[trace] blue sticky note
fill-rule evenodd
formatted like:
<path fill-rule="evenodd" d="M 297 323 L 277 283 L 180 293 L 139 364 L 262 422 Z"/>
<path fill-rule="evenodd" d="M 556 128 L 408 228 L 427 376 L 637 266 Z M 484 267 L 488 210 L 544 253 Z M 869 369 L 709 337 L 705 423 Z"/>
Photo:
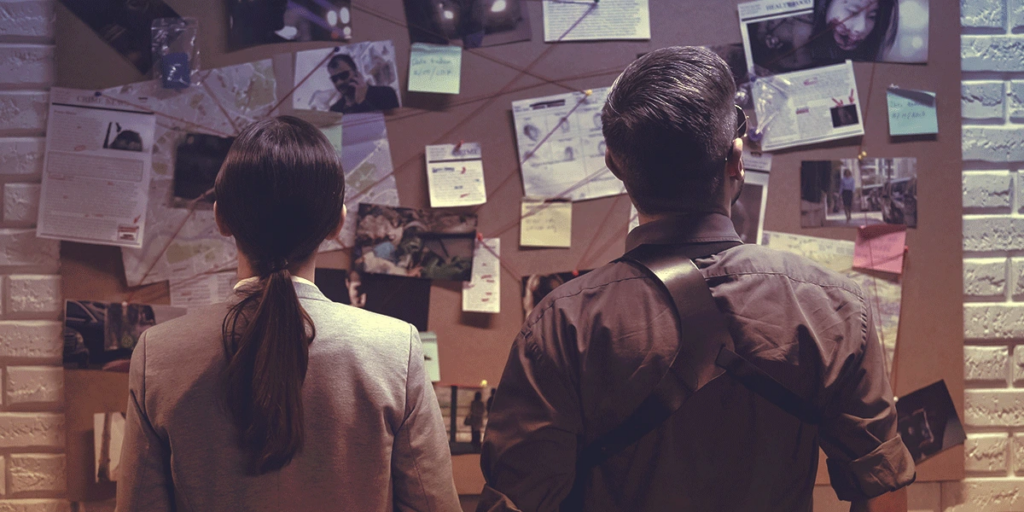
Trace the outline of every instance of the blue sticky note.
<path fill-rule="evenodd" d="M 894 88 L 890 88 L 887 92 L 890 136 L 896 136 L 930 134 L 938 134 L 938 128 L 936 110 L 936 96 L 934 92 Z"/>
<path fill-rule="evenodd" d="M 460 88 L 462 48 L 458 46 L 435 45 L 422 43 L 414 43 L 411 49 L 409 83 L 409 91 L 450 94 L 459 94 Z"/>

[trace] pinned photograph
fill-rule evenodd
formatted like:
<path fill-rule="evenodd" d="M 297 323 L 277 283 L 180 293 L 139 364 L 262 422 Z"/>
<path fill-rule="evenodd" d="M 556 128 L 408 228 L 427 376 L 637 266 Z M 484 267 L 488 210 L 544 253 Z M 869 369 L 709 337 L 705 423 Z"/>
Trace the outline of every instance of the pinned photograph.
<path fill-rule="evenodd" d="M 927 63 L 928 48 L 929 0 L 806 0 L 787 2 L 780 10 L 779 3 L 771 0 L 763 0 L 739 5 L 742 31 L 747 48 L 748 64 L 757 76 L 768 76 L 842 63 L 846 60 L 876 62 Z"/>
<path fill-rule="evenodd" d="M 106 149 L 138 152 L 142 152 L 144 148 L 143 140 L 139 131 L 130 129 L 124 127 L 118 122 L 112 121 L 108 123 L 102 148 Z"/>
<path fill-rule="evenodd" d="M 58 0 L 71 12 L 94 31 L 98 36 L 132 64 L 142 74 L 148 74 L 152 66 L 152 52 L 151 41 L 153 20 L 160 18 L 181 18 L 174 10 L 161 0 L 132 1 L 120 0 Z"/>
<path fill-rule="evenodd" d="M 913 457 L 916 464 L 965 441 L 966 435 L 944 381 L 940 381 L 899 398 L 896 404 L 898 416 L 898 430 L 904 444 Z"/>
<path fill-rule="evenodd" d="M 227 0 L 228 26 L 228 42 L 230 50 L 237 50 L 257 45 L 286 42 L 325 41 L 346 41 L 352 38 L 352 22 L 351 0 Z"/>
<path fill-rule="evenodd" d="M 187 309 L 170 306 L 66 300 L 65 312 L 63 361 L 66 368 L 95 369 L 127 372 L 132 353 L 142 333 L 151 326 L 185 315 Z"/>
<path fill-rule="evenodd" d="M 212 204 L 215 198 L 212 190 L 218 173 L 234 140 L 234 137 L 221 137 L 213 135 L 194 133 L 189 133 L 178 146 L 175 157 L 174 176 L 174 196 L 179 199 L 192 200 L 202 197 L 205 202 Z"/>
<path fill-rule="evenodd" d="M 488 414 L 494 399 L 495 388 L 470 387 L 452 386 L 435 384 L 434 388 L 442 413 L 443 418 L 449 438 L 450 451 L 452 455 L 459 455 L 480 453 L 488 418 Z"/>
<path fill-rule="evenodd" d="M 94 413 L 94 432 L 95 482 L 99 483 L 110 482 L 117 482 L 119 478 L 121 454 L 125 428 L 125 413 L 121 412 Z"/>
<path fill-rule="evenodd" d="M 528 317 L 532 310 L 550 293 L 563 284 L 590 271 L 589 269 L 576 272 L 568 272 L 545 274 L 533 274 L 522 278 L 523 282 L 523 297 L 522 295 L 524 317 Z"/>
<path fill-rule="evenodd" d="M 916 228 L 917 212 L 917 158 L 861 159 L 845 159 L 829 161 L 804 161 L 801 166 L 801 226 L 806 228 L 815 227 L 853 227 L 877 224 L 898 224 Z"/>
<path fill-rule="evenodd" d="M 373 274 L 352 270 L 317 268 L 315 274 L 315 282 L 325 296 L 332 301 L 349 305 L 402 320 L 415 326 L 419 332 L 426 331 L 429 312 L 430 294 L 430 281 L 377 274 Z"/>
<path fill-rule="evenodd" d="M 456 41 L 461 42 L 465 49 L 531 40 L 531 31 L 526 8 L 527 0 L 404 0 L 406 16 L 409 27 L 410 41 L 414 43 L 448 44 Z"/>
<path fill-rule="evenodd" d="M 762 237 L 764 221 L 764 213 L 766 208 L 769 174 L 765 172 L 755 171 L 747 169 L 746 178 L 739 196 L 732 206 L 731 217 L 736 231 L 743 243 L 758 244 Z"/>
<path fill-rule="evenodd" d="M 300 110 L 327 111 L 348 114 L 392 110 L 400 107 L 398 72 L 395 62 L 395 50 L 391 41 L 359 43 L 338 48 L 311 50 L 296 53 L 293 101 L 293 108 Z"/>
<path fill-rule="evenodd" d="M 477 217 L 471 214 L 439 212 L 379 205 L 359 204 L 357 232 L 353 253 L 355 269 L 370 274 L 383 274 L 441 280 L 470 281 L 477 224 Z"/>

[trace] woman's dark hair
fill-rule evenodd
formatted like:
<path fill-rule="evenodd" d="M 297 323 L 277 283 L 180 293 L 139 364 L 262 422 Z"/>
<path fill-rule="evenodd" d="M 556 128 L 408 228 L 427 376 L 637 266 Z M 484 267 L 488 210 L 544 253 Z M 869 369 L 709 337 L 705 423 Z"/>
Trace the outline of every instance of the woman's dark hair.
<path fill-rule="evenodd" d="M 874 61 L 880 59 L 882 51 L 889 48 L 894 44 L 897 34 L 899 14 L 899 0 L 877 0 L 878 6 L 878 13 L 873 30 L 855 50 L 846 52 L 837 46 L 832 36 L 835 27 L 829 25 L 827 14 L 828 9 L 835 0 L 814 0 L 814 32 L 816 38 L 812 50 L 813 56 L 816 62 L 841 62 L 847 59 L 858 61 Z"/>
<path fill-rule="evenodd" d="M 308 260 L 325 238 L 337 228 L 343 207 L 344 177 L 337 154 L 325 136 L 313 125 L 294 117 L 284 116 L 262 120 L 246 128 L 234 142 L 216 179 L 217 214 L 259 276 L 256 284 L 242 288 L 243 299 L 231 308 L 221 329 L 228 363 L 225 373 L 227 404 L 239 433 L 239 444 L 250 456 L 250 472 L 260 475 L 284 467 L 302 448 L 304 435 L 301 393 L 308 362 L 308 346 L 316 335 L 310 318 L 300 304 L 290 277 L 290 267 Z"/>

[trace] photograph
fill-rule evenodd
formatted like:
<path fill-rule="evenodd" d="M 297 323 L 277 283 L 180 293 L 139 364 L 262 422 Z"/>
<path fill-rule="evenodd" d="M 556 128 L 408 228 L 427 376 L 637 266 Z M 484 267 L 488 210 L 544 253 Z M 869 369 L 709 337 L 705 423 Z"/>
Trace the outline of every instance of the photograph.
<path fill-rule="evenodd" d="M 70 300 L 66 300 L 65 308 L 63 361 L 66 368 L 93 369 L 127 372 L 132 352 L 143 332 L 154 325 L 182 316 L 188 311 L 184 308 L 169 306 Z"/>
<path fill-rule="evenodd" d="M 94 427 L 95 483 L 118 482 L 122 445 L 125 428 L 125 412 L 101 412 L 94 414 Z"/>
<path fill-rule="evenodd" d="M 351 23 L 352 19 L 351 0 L 226 0 L 228 20 L 228 42 L 230 50 L 237 50 L 257 45 L 286 42 L 329 41 L 349 41 L 353 36 Z"/>
<path fill-rule="evenodd" d="M 736 231 L 743 243 L 749 243 L 754 244 L 759 243 L 763 231 L 764 213 L 766 209 L 769 173 L 751 170 L 747 169 L 746 178 L 742 190 L 732 206 L 731 217 Z"/>
<path fill-rule="evenodd" d="M 335 48 L 296 52 L 293 102 L 293 107 L 297 110 L 328 111 L 346 114 L 393 110 L 401 106 L 397 68 L 395 61 L 395 50 L 391 41 L 365 42 Z"/>
<path fill-rule="evenodd" d="M 361 203 L 359 207 L 355 246 L 353 252 L 355 270 L 371 274 L 383 274 L 441 280 L 470 281 L 471 277 L 474 244 L 476 239 L 477 217 L 471 214 L 433 211 Z"/>
<path fill-rule="evenodd" d="M 522 277 L 523 285 L 523 296 L 522 297 L 524 318 L 529 316 L 530 312 L 541 302 L 543 298 L 563 284 L 590 271 L 590 269 L 576 272 L 566 272 L 546 274 L 534 274 Z"/>
<path fill-rule="evenodd" d="M 447 44 L 460 41 L 464 49 L 498 45 L 531 40 L 531 31 L 526 8 L 527 0 L 404 0 L 405 9 L 411 43 Z"/>
<path fill-rule="evenodd" d="M 854 227 L 876 224 L 897 224 L 917 228 L 917 158 L 867 158 L 863 160 L 847 159 L 828 161 L 804 161 L 801 165 L 801 227 Z"/>
<path fill-rule="evenodd" d="M 118 122 L 110 121 L 108 124 L 102 148 L 107 149 L 138 152 L 142 152 L 144 148 L 144 143 L 141 135 L 139 131 L 129 129 L 123 126 Z"/>
<path fill-rule="evenodd" d="M 926 387 L 900 397 L 896 404 L 898 416 L 898 430 L 905 445 L 913 457 L 915 463 L 919 463 L 949 448 L 963 443 L 966 438 L 964 430 L 944 381 L 938 381 Z"/>
<path fill-rule="evenodd" d="M 848 60 L 870 62 L 926 63 L 928 53 L 929 0 L 815 0 L 813 9 L 797 8 L 775 17 L 752 16 L 743 24 L 749 43 L 749 52 L 756 76 L 766 76 L 837 64 Z"/>
<path fill-rule="evenodd" d="M 349 305 L 402 320 L 413 325 L 421 332 L 427 330 L 430 296 L 430 281 L 418 279 L 409 279 L 390 275 L 370 274 L 354 270 L 317 268 L 315 274 L 315 282 L 325 296 L 335 302 Z"/>
<path fill-rule="evenodd" d="M 495 388 L 470 387 L 435 384 L 434 388 L 442 413 L 443 418 L 449 438 L 451 455 L 476 454 L 480 453 L 487 422 L 487 414 L 491 407 L 494 398 Z"/>
<path fill-rule="evenodd" d="M 143 75 L 149 75 L 152 65 L 152 22 L 159 18 L 181 18 L 176 12 L 161 0 L 58 0 L 71 12 L 94 31 L 98 36 L 126 59 Z"/>
<path fill-rule="evenodd" d="M 858 108 L 857 110 L 858 105 L 852 104 L 853 105 L 838 106 L 832 107 L 830 110 L 833 128 L 855 125 L 859 123 Z"/>
<path fill-rule="evenodd" d="M 234 137 L 221 137 L 213 135 L 194 133 L 188 133 L 182 140 L 177 149 L 175 157 L 174 174 L 174 197 L 186 200 L 193 200 L 201 197 L 209 191 L 210 193 L 203 198 L 204 202 L 213 204 L 215 197 L 212 191 L 216 177 L 227 155 L 229 149 L 234 141 Z"/>

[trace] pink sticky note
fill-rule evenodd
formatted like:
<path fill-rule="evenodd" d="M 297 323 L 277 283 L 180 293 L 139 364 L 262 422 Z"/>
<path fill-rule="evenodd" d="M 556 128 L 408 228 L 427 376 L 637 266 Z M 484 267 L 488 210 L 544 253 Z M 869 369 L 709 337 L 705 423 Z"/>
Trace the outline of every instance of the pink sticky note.
<path fill-rule="evenodd" d="M 881 224 L 859 227 L 855 245 L 853 267 L 858 269 L 873 270 L 898 274 L 902 274 L 906 237 L 906 226 L 900 225 Z"/>

